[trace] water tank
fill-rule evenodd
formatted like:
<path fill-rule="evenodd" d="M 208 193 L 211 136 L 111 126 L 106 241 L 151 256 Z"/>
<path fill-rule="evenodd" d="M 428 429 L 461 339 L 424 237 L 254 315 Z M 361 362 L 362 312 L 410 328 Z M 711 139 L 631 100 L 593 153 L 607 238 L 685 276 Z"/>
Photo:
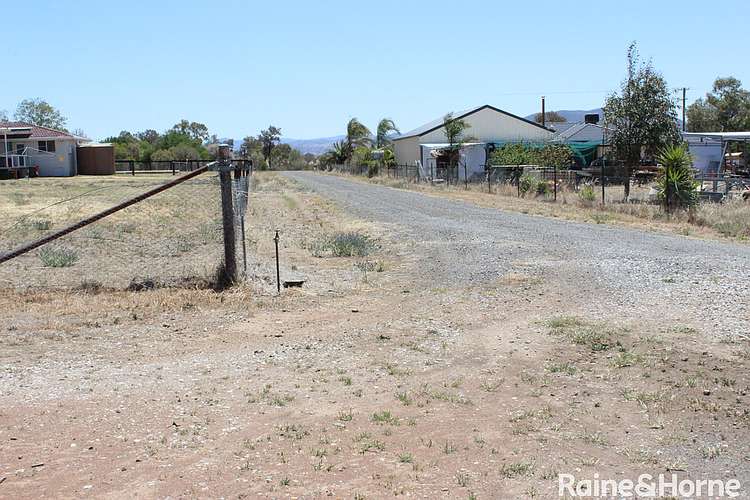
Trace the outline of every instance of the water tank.
<path fill-rule="evenodd" d="M 598 124 L 600 118 L 598 113 L 595 113 L 591 114 L 586 114 L 584 117 L 584 122 L 588 124 Z"/>

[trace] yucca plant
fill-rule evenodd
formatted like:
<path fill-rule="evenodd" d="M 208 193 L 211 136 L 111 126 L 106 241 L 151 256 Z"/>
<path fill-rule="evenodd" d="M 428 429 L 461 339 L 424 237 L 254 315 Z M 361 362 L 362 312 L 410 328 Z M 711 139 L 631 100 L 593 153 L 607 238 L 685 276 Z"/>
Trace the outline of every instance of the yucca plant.
<path fill-rule="evenodd" d="M 692 165 L 692 159 L 684 145 L 669 147 L 663 150 L 658 159 L 659 164 L 661 165 L 657 179 L 657 187 L 658 197 L 668 211 L 672 208 L 691 208 L 698 204 L 698 184 L 695 180 Z"/>

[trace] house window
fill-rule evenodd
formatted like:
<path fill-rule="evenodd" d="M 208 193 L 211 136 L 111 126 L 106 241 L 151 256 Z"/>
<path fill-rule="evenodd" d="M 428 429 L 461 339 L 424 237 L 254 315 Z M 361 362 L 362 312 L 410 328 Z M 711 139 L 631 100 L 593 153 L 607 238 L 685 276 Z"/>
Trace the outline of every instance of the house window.
<path fill-rule="evenodd" d="M 38 141 L 38 148 L 40 151 L 49 152 L 55 152 L 55 141 L 49 140 L 51 141 Z"/>

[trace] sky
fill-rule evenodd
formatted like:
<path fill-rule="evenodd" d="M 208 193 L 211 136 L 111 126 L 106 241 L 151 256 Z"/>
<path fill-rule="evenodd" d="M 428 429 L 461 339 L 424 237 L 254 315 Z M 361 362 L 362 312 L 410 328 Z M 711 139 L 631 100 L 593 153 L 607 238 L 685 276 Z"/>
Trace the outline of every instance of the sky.
<path fill-rule="evenodd" d="M 627 45 L 636 40 L 643 59 L 650 59 L 672 88 L 687 87 L 688 104 L 708 92 L 716 76 L 734 75 L 750 88 L 747 27 L 750 16 L 750 2 L 729 0 L 717 8 L 704 1 L 483 1 L 282 1 L 88 1 L 31 0 L 3 5 L 4 77 L 0 83 L 0 108 L 12 115 L 22 98 L 43 98 L 64 113 L 70 129 L 82 128 L 90 138 L 100 140 L 123 130 L 166 129 L 183 118 L 204 123 L 219 137 L 242 138 L 273 124 L 281 128 L 284 137 L 302 139 L 341 135 L 349 118 L 355 117 L 373 129 L 381 118 L 391 117 L 403 132 L 450 112 L 488 103 L 522 116 L 539 111 L 541 95 L 546 95 L 547 109 L 589 109 L 601 106 L 607 94 L 616 89 L 624 77 Z"/>

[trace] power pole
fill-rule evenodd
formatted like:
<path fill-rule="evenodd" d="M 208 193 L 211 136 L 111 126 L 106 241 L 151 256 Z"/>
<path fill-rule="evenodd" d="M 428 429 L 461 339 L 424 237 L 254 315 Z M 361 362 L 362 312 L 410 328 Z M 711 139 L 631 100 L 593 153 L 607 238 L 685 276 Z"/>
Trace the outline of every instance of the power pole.
<path fill-rule="evenodd" d="M 541 96 L 541 123 L 543 127 L 546 126 L 546 122 L 545 103 L 545 96 Z"/>
<path fill-rule="evenodd" d="M 687 88 L 683 87 L 682 90 L 682 131 L 685 132 L 686 130 L 686 92 Z"/>

